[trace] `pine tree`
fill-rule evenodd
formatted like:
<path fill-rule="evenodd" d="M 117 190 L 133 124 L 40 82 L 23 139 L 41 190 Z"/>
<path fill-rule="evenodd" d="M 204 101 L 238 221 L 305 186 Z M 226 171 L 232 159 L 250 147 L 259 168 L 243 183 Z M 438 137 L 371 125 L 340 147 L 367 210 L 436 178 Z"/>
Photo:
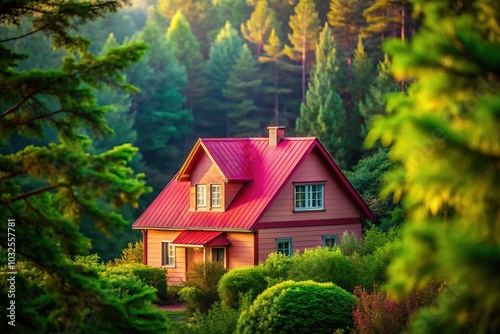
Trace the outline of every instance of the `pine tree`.
<path fill-rule="evenodd" d="M 218 106 L 223 100 L 223 96 L 222 92 L 226 87 L 228 79 L 236 58 L 240 54 L 243 43 L 242 39 L 234 28 L 232 28 L 230 23 L 226 22 L 225 26 L 220 31 L 210 49 L 210 55 L 207 64 L 207 75 L 211 86 L 209 91 L 212 108 L 215 106 L 216 110 L 206 110 L 206 116 L 203 117 L 202 124 L 204 128 L 210 129 L 209 135 L 219 137 L 227 135 L 226 115 Z"/>
<path fill-rule="evenodd" d="M 226 99 L 224 106 L 227 112 L 228 136 L 233 137 L 242 137 L 257 136 L 262 120 L 255 102 L 256 94 L 262 82 L 258 74 L 257 62 L 251 53 L 247 45 L 244 44 L 239 55 L 236 59 L 227 82 L 226 89 L 223 90 L 223 94 Z"/>
<path fill-rule="evenodd" d="M 407 15 L 411 10 L 410 4 L 405 0 L 375 0 L 370 7 L 364 10 L 363 15 L 365 18 L 368 25 L 364 31 L 367 35 L 374 35 L 376 34 L 381 36 L 382 40 L 387 36 L 399 37 L 400 39 L 404 41 L 407 34 L 405 27 L 411 23 L 411 19 L 410 15 Z"/>
<path fill-rule="evenodd" d="M 280 88 L 279 81 L 279 72 L 280 66 L 282 62 L 281 59 L 284 53 L 279 37 L 276 34 L 273 28 L 269 37 L 268 44 L 265 44 L 263 48 L 264 48 L 265 56 L 259 57 L 259 62 L 263 63 L 267 63 L 272 62 L 274 70 L 273 73 L 273 87 L 269 90 L 264 88 L 264 93 L 271 92 L 274 96 L 274 124 L 279 126 L 279 93 L 287 93 L 291 91 L 288 89 Z"/>
<path fill-rule="evenodd" d="M 15 235 L 16 263 L 7 268 L 7 238 L 2 238 L 0 249 L 4 272 L 18 271 L 15 275 L 16 297 L 8 296 L 10 286 L 4 278 L 0 284 L 1 293 L 0 304 L 5 311 L 15 300 L 15 330 L 22 333 L 59 332 L 81 332 L 89 319 L 97 327 L 101 326 L 109 332 L 133 332 L 154 333 L 166 330 L 166 320 L 160 312 L 141 308 L 154 299 L 150 290 L 131 295 L 128 300 L 119 298 L 103 287 L 107 282 L 96 271 L 77 264 L 71 260 L 76 256 L 88 252 L 90 243 L 80 232 L 79 225 L 83 216 L 90 217 L 95 225 L 108 233 L 128 224 L 116 210 L 126 204 L 137 205 L 137 199 L 148 190 L 140 174 L 136 174 L 127 164 L 138 150 L 129 144 L 121 145 L 107 151 L 95 154 L 90 151 L 91 136 L 105 136 L 112 132 L 104 120 L 108 108 L 97 105 L 94 91 L 108 85 L 131 91 L 135 89 L 124 80 L 121 71 L 143 55 L 145 47 L 136 43 L 112 49 L 102 56 L 96 57 L 88 51 L 88 41 L 74 34 L 79 25 L 120 9 L 120 2 L 96 0 L 92 2 L 73 1 L 59 2 L 3 2 L 0 18 L 1 25 L 18 26 L 26 17 L 31 19 L 30 37 L 45 33 L 55 48 L 62 48 L 68 55 L 59 69 L 41 69 L 19 70 L 18 65 L 24 55 L 12 51 L 10 42 L 27 38 L 25 33 L 0 40 L 0 107 L 0 221 L 0 235 L 11 238 Z M 40 294 L 48 296 L 48 301 L 57 305 L 50 314 L 36 312 L 31 301 Z M 29 266 L 39 273 L 39 279 L 44 281 L 44 291 L 34 291 L 21 265 Z M 5 333 L 13 331 L 14 327 L 6 323 L 12 319 L 4 316 L 1 322 L 0 331 Z M 32 140 L 32 144 L 20 148 L 16 147 L 21 136 Z M 110 205 L 114 210 L 108 210 L 98 205 L 101 201 Z M 47 318 L 57 327 L 45 328 Z"/>
<path fill-rule="evenodd" d="M 178 160 L 182 154 L 183 146 L 179 144 L 185 136 L 191 132 L 192 118 L 190 110 L 182 108 L 186 100 L 183 95 L 186 85 L 186 69 L 176 60 L 172 47 L 168 45 L 166 39 L 155 22 L 150 19 L 136 38 L 149 46 L 150 50 L 141 62 L 131 68 L 128 72 L 128 79 L 140 89 L 140 93 L 133 96 L 131 113 L 135 116 L 135 128 L 138 134 L 137 145 L 141 150 L 144 161 L 148 167 L 153 168 L 163 173 L 172 172 L 176 169 L 174 162 Z"/>
<path fill-rule="evenodd" d="M 167 41 L 172 49 L 177 60 L 186 68 L 187 78 L 186 107 L 192 110 L 196 117 L 196 110 L 195 106 L 200 106 L 202 98 L 206 91 L 206 70 L 202 55 L 200 51 L 199 44 L 196 38 L 191 31 L 190 25 L 179 10 L 172 19 L 172 20 L 166 35 Z"/>
<path fill-rule="evenodd" d="M 255 6 L 255 8 L 249 19 L 246 23 L 241 25 L 241 31 L 244 38 L 250 42 L 257 45 L 257 56 L 260 57 L 262 52 L 262 48 L 266 37 L 269 32 L 273 29 L 273 25 L 276 19 L 275 19 L 273 10 L 269 8 L 267 0 L 259 0 Z"/>
<path fill-rule="evenodd" d="M 349 85 L 351 85 L 353 81 L 352 74 L 352 51 L 354 47 L 355 38 L 359 33 L 361 27 L 364 23 L 362 15 L 363 5 L 363 1 L 357 0 L 330 0 L 330 10 L 327 15 L 329 24 L 332 26 L 335 39 L 339 45 L 343 48 L 347 62 L 347 77 L 349 81 Z"/>
<path fill-rule="evenodd" d="M 311 0 L 300 0 L 294 9 L 295 15 L 291 16 L 290 19 L 289 25 L 292 30 L 292 34 L 288 34 L 288 38 L 292 46 L 285 46 L 285 53 L 291 60 L 298 61 L 300 60 L 302 65 L 302 102 L 305 102 L 306 80 L 306 73 L 307 53 L 314 50 L 318 39 L 319 23 L 318 14 L 315 9 L 315 3 Z"/>
<path fill-rule="evenodd" d="M 338 67 L 336 60 L 336 52 L 330 29 L 326 24 L 320 35 L 320 40 L 316 49 L 316 61 L 315 66 L 312 72 L 312 78 L 307 91 L 307 97 L 306 102 L 301 105 L 300 114 L 296 122 L 296 134 L 306 136 L 316 136 L 325 146 L 332 155 L 341 168 L 346 168 L 346 163 L 345 159 L 346 153 L 346 114 L 340 97 L 335 88 L 336 80 L 335 80 Z"/>
<path fill-rule="evenodd" d="M 363 138 L 365 138 L 370 128 L 373 121 L 377 115 L 382 115 L 386 114 L 386 98 L 388 93 L 392 93 L 397 91 L 397 84 L 389 71 L 390 63 L 388 55 L 386 54 L 383 61 L 380 61 L 378 65 L 378 74 L 371 85 L 368 92 L 365 97 L 364 101 L 360 101 L 359 106 L 359 111 L 363 118 L 363 124 L 361 134 Z"/>
<path fill-rule="evenodd" d="M 393 192 L 397 199 L 402 199 L 408 214 L 405 225 L 402 251 L 390 268 L 390 287 L 392 294 L 405 295 L 434 281 L 445 282 L 433 305 L 420 311 L 410 327 L 412 332 L 445 333 L 496 333 L 500 331 L 500 276 L 497 269 L 500 256 L 500 175 L 499 171 L 500 159 L 500 85 L 498 60 L 500 56 L 500 3 L 496 1 L 475 0 L 459 6 L 456 1 L 449 0 L 434 2 L 415 0 L 414 4 L 423 18 L 423 27 L 409 42 L 393 41 L 384 46 L 393 60 L 392 69 L 396 78 L 416 78 L 406 94 L 396 94 L 388 100 L 388 115 L 375 120 L 368 137 L 369 144 L 381 139 L 383 145 L 390 145 L 390 157 L 398 162 L 398 166 L 387 178 L 385 193 Z"/>

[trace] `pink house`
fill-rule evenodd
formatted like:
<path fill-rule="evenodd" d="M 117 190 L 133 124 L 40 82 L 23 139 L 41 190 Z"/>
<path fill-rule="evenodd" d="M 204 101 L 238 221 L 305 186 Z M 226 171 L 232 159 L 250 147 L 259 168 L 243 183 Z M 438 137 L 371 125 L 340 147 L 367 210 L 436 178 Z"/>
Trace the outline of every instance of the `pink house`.
<path fill-rule="evenodd" d="M 353 232 L 361 236 L 361 219 L 374 217 L 369 209 L 351 185 L 320 142 L 315 137 L 301 138 L 284 138 L 284 127 L 274 126 L 269 128 L 269 138 L 199 139 L 180 170 L 134 224 L 133 228 L 142 230 L 144 246 L 144 263 L 152 266 L 168 268 L 168 284 L 176 284 L 185 279 L 191 264 L 202 261 L 219 261 L 228 269 L 256 264 L 266 259 L 269 254 L 276 251 L 290 255 L 294 252 L 318 246 L 330 246 L 339 242 L 344 231 Z"/>

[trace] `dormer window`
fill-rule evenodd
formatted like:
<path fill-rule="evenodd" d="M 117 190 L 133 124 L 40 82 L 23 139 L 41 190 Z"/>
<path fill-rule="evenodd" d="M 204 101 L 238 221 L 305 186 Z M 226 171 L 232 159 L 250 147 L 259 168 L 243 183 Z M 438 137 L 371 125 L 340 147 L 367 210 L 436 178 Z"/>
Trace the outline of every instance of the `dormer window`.
<path fill-rule="evenodd" d="M 211 206 L 214 207 L 221 207 L 221 185 L 215 184 L 216 185 L 211 185 Z"/>
<path fill-rule="evenodd" d="M 197 207 L 206 207 L 207 205 L 207 194 L 206 189 L 207 191 L 207 186 L 205 185 L 197 185 L 196 188 L 196 203 Z"/>
<path fill-rule="evenodd" d="M 294 207 L 295 211 L 324 210 L 324 184 L 296 184 L 294 194 Z"/>

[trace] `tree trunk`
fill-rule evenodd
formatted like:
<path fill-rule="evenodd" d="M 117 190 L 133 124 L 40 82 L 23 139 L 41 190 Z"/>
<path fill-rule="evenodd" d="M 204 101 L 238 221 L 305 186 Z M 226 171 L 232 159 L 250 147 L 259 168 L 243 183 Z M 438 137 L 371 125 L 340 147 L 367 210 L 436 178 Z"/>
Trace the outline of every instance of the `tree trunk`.
<path fill-rule="evenodd" d="M 302 35 L 302 101 L 304 104 L 305 100 L 305 95 L 306 77 L 305 73 L 306 59 L 306 36 L 304 35 Z"/>
<path fill-rule="evenodd" d="M 275 116 L 275 124 L 276 126 L 279 125 L 279 109 L 278 90 L 278 79 L 279 81 L 278 74 L 278 59 L 276 59 L 275 64 L 274 82 L 275 98 L 275 106 L 274 110 Z"/>

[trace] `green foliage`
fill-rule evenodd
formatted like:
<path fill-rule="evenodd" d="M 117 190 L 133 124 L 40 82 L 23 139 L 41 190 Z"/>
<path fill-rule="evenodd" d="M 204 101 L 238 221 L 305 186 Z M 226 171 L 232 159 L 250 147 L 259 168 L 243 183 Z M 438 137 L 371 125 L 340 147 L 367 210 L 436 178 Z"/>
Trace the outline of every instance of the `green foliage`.
<path fill-rule="evenodd" d="M 244 44 L 239 55 L 236 59 L 228 79 L 226 86 L 227 88 L 222 90 L 226 101 L 223 106 L 227 111 L 227 119 L 229 137 L 254 137 L 258 135 L 262 118 L 256 105 L 254 100 L 258 95 L 257 93 L 261 85 L 262 80 L 259 78 L 257 70 L 257 62 L 251 53 L 247 45 Z"/>
<path fill-rule="evenodd" d="M 228 21 L 225 25 L 220 31 L 210 48 L 209 58 L 207 62 L 207 74 L 210 85 L 209 95 L 214 105 L 218 105 L 223 99 L 223 90 L 227 88 L 227 83 L 232 69 L 236 59 L 240 55 L 243 44 L 242 39 Z M 215 110 L 211 109 L 203 118 L 202 122 L 202 126 L 206 128 L 210 128 L 210 135 L 218 137 L 227 136 L 228 131 L 226 123 L 227 119 L 226 112 L 218 108 Z M 218 124 L 218 128 L 214 127 Z"/>
<path fill-rule="evenodd" d="M 179 292 L 180 299 L 185 303 L 187 312 L 193 315 L 195 311 L 206 313 L 219 298 L 217 290 L 218 283 L 226 271 L 222 264 L 218 262 L 212 262 L 208 261 L 203 263 L 195 263 L 188 274 L 188 278 L 184 283 L 184 287 Z"/>
<path fill-rule="evenodd" d="M 186 134 L 190 133 L 192 120 L 191 112 L 183 107 L 185 100 L 183 93 L 186 86 L 186 69 L 176 60 L 172 47 L 168 45 L 165 37 L 156 23 L 150 19 L 144 28 L 135 38 L 145 43 L 151 48 L 143 60 L 128 71 L 128 79 L 141 90 L 140 94 L 134 95 L 130 112 L 135 115 L 135 129 L 137 133 L 137 144 L 141 150 L 144 160 L 148 167 L 163 171 L 173 172 L 177 167 L 167 165 L 164 161 L 177 161 L 184 153 L 183 146 L 179 144 Z"/>
<path fill-rule="evenodd" d="M 294 9 L 295 15 L 291 16 L 290 19 L 289 25 L 293 32 L 287 36 L 292 46 L 285 46 L 285 54 L 292 60 L 301 60 L 303 55 L 303 50 L 308 51 L 313 51 L 317 44 L 319 28 L 319 22 L 318 15 L 314 1 L 310 0 L 300 0 Z"/>
<path fill-rule="evenodd" d="M 185 67 L 187 76 L 186 104 L 188 108 L 192 109 L 195 116 L 196 109 L 201 105 L 204 94 L 205 95 L 207 87 L 206 76 L 206 71 L 203 57 L 200 51 L 200 46 L 198 41 L 192 32 L 190 24 L 184 17 L 180 11 L 177 11 L 172 20 L 166 34 L 167 41 L 173 51 L 175 56 L 179 63 Z"/>
<path fill-rule="evenodd" d="M 276 20 L 274 16 L 274 11 L 270 8 L 267 0 L 259 0 L 256 4 L 254 10 L 249 19 L 245 24 L 241 24 L 241 31 L 244 38 L 250 42 L 257 45 L 257 56 L 259 57 L 261 54 L 263 45 L 266 38 L 269 32 L 273 29 L 276 24 Z"/>
<path fill-rule="evenodd" d="M 264 270 L 268 286 L 271 286 L 281 282 L 286 279 L 291 268 L 291 258 L 286 255 L 282 253 L 272 252 L 274 253 L 269 254 L 264 264 Z"/>
<path fill-rule="evenodd" d="M 320 35 L 320 39 L 316 49 L 316 62 L 311 81 L 307 90 L 306 101 L 301 105 L 300 114 L 296 121 L 296 131 L 298 135 L 307 136 L 317 136 L 332 156 L 341 168 L 346 168 L 346 163 L 345 159 L 347 138 L 346 133 L 346 115 L 340 95 L 337 92 L 337 76 L 338 66 L 336 58 L 336 51 L 330 29 L 326 24 Z"/>
<path fill-rule="evenodd" d="M 385 191 L 403 199 L 409 217 L 403 235 L 403 247 L 401 254 L 391 267 L 390 291 L 406 295 L 433 281 L 446 281 L 449 287 L 439 296 L 436 305 L 420 313 L 411 330 L 416 333 L 423 324 L 428 332 L 455 333 L 460 332 L 491 333 L 500 331 L 500 279 L 496 269 L 500 252 L 500 219 L 498 163 L 500 159 L 498 147 L 500 130 L 499 105 L 498 64 L 495 60 L 500 56 L 499 2 L 475 0 L 458 9 L 455 1 L 443 1 L 438 4 L 415 0 L 414 5 L 423 18 L 423 28 L 410 42 L 402 43 L 394 41 L 386 45 L 387 52 L 393 56 L 392 70 L 397 78 L 417 78 L 405 95 L 400 94 L 390 98 L 387 105 L 391 115 L 377 119 L 368 137 L 371 143 L 380 139 L 384 145 L 391 145 L 390 157 L 401 164 L 388 178 Z"/>
<path fill-rule="evenodd" d="M 191 331 L 198 334 L 233 334 L 236 328 L 238 320 L 240 314 L 239 310 L 223 306 L 218 302 L 216 302 L 205 315 L 197 311 L 190 320 L 189 326 Z"/>
<path fill-rule="evenodd" d="M 307 249 L 299 256 L 291 256 L 291 262 L 292 266 L 288 274 L 288 278 L 296 281 L 312 280 L 316 282 L 331 282 L 348 291 L 353 291 L 357 282 L 353 266 L 352 261 L 338 249 L 332 250 L 328 248 L 319 247 L 314 249 Z"/>
<path fill-rule="evenodd" d="M 240 297 L 246 295 L 252 301 L 263 291 L 267 288 L 267 284 L 265 274 L 264 266 L 253 266 L 251 267 L 246 267 L 236 268 L 229 271 L 220 279 L 218 286 L 218 292 L 223 306 L 234 308 L 237 308 L 240 304 Z"/>
<path fill-rule="evenodd" d="M 349 329 L 352 325 L 351 311 L 355 301 L 354 297 L 344 290 L 331 283 L 318 283 L 310 281 L 300 282 L 286 281 L 267 289 L 255 300 L 248 310 L 242 312 L 238 321 L 236 333 L 322 333 L 331 332 L 337 329 Z"/>
<path fill-rule="evenodd" d="M 156 268 L 145 265 L 138 263 L 126 263 L 113 266 L 108 266 L 107 272 L 120 275 L 125 275 L 128 273 L 135 275 L 139 279 L 145 284 L 157 290 L 157 296 L 160 303 L 165 303 L 167 300 L 167 271 L 162 268 Z"/>
<path fill-rule="evenodd" d="M 355 233 L 351 232 L 352 233 L 348 233 L 346 230 L 342 236 L 341 242 L 340 243 L 338 247 L 344 255 L 349 256 L 351 256 L 355 254 L 360 254 L 361 252 L 362 243 Z"/>
<path fill-rule="evenodd" d="M 142 240 L 134 243 L 128 243 L 128 246 L 122 250 L 122 254 L 120 258 L 114 260 L 114 263 L 118 265 L 135 263 L 140 264 L 143 262 L 143 244 Z"/>

